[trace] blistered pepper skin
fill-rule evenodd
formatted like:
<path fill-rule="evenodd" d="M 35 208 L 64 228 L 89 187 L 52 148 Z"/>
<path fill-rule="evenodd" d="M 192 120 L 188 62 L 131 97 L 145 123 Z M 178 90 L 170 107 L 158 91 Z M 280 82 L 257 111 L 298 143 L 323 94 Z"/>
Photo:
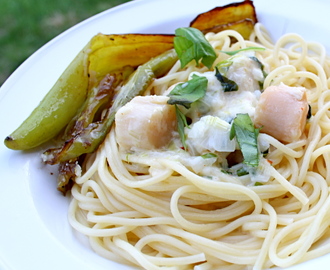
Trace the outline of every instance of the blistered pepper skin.
<path fill-rule="evenodd" d="M 179 59 L 174 49 L 171 49 L 151 59 L 143 65 L 139 66 L 129 79 L 124 86 L 122 86 L 114 100 L 112 105 L 106 114 L 105 118 L 101 121 L 95 123 L 91 123 L 88 127 L 84 128 L 81 132 L 70 140 L 66 141 L 63 147 L 50 149 L 44 152 L 44 161 L 49 164 L 55 164 L 72 160 L 84 154 L 93 152 L 102 143 L 109 131 L 115 119 L 115 114 L 119 109 L 136 96 L 141 95 L 147 88 L 154 78 L 155 78 L 165 75 L 175 63 Z"/>
<path fill-rule="evenodd" d="M 13 150 L 28 150 L 36 147 L 55 137 L 68 123 L 75 115 L 86 99 L 88 84 L 88 77 L 86 74 L 86 65 L 87 57 L 84 49 L 82 50 L 67 68 L 62 75 L 60 80 L 57 81 L 48 93 L 30 115 L 15 131 L 5 138 L 4 143 L 7 147 Z"/>
<path fill-rule="evenodd" d="M 173 35 L 154 35 L 142 34 L 108 35 L 99 34 L 94 36 L 81 52 L 77 56 L 60 77 L 54 86 L 40 104 L 22 124 L 11 134 L 5 138 L 4 144 L 9 148 L 15 150 L 28 150 L 34 148 L 55 137 L 75 116 L 83 105 L 90 88 L 98 84 L 104 77 L 108 73 L 116 72 L 117 70 L 129 65 L 135 68 L 152 58 L 173 47 Z"/>

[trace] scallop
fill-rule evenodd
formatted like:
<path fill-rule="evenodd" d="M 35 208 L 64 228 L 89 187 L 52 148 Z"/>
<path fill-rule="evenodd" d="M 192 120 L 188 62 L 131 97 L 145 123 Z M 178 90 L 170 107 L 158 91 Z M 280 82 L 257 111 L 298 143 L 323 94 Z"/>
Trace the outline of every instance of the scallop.
<path fill-rule="evenodd" d="M 118 110 L 115 116 L 115 129 L 117 141 L 120 147 L 121 147 L 125 150 L 134 150 L 139 149 L 150 150 L 160 148 L 165 146 L 172 140 L 173 133 L 176 129 L 177 124 L 175 108 L 173 105 L 167 104 L 169 98 L 165 96 L 137 96 L 124 106 Z"/>
<path fill-rule="evenodd" d="M 285 143 L 293 142 L 299 139 L 303 133 L 306 125 L 308 110 L 309 109 L 306 91 L 305 87 L 291 87 L 282 83 L 281 85 L 267 87 L 261 95 L 258 103 L 256 109 L 254 123 L 256 127 L 261 127 L 261 132 L 268 134 Z"/>

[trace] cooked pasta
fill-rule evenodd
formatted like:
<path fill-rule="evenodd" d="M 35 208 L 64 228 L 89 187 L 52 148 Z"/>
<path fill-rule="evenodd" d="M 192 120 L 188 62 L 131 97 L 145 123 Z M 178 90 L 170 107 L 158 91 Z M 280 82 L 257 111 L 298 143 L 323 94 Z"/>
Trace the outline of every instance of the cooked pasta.
<path fill-rule="evenodd" d="M 144 269 L 193 269 L 197 270 L 218 269 L 267 269 L 275 266 L 288 267 L 330 252 L 329 234 L 330 216 L 330 145 L 330 92 L 329 88 L 330 60 L 321 44 L 307 42 L 298 34 L 286 34 L 273 43 L 267 30 L 258 22 L 249 40 L 245 40 L 235 31 L 229 30 L 218 33 L 207 33 L 206 38 L 219 53 L 216 64 L 229 57 L 222 51 L 234 51 L 249 47 L 261 47 L 266 49 L 254 52 L 268 74 L 263 82 L 262 89 L 283 84 L 292 87 L 303 87 L 307 89 L 307 97 L 312 113 L 300 138 L 287 144 L 261 131 L 258 139 L 270 148 L 268 154 L 259 161 L 263 169 L 255 180 L 251 174 L 239 176 L 231 174 L 193 153 L 183 150 L 174 143 L 168 148 L 134 151 L 126 151 L 119 146 L 114 126 L 106 140 L 96 153 L 89 155 L 82 166 L 82 173 L 72 188 L 72 200 L 69 211 L 69 220 L 73 228 L 88 237 L 93 250 L 104 257 L 117 262 Z M 192 62 L 182 70 L 178 62 L 166 76 L 155 80 L 144 95 L 164 96 L 175 84 L 187 81 L 192 72 L 203 74 L 209 70 Z"/>

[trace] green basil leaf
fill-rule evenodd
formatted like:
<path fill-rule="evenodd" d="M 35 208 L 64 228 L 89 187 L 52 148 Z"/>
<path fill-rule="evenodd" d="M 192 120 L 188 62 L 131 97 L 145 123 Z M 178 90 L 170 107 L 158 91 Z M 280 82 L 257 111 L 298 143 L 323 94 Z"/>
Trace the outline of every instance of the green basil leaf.
<path fill-rule="evenodd" d="M 237 176 L 242 176 L 247 175 L 250 173 L 244 168 L 239 168 L 241 169 L 237 170 L 236 174 L 237 172 Z"/>
<path fill-rule="evenodd" d="M 216 65 L 216 68 L 223 70 L 228 70 L 228 69 L 233 63 L 232 59 L 231 57 L 227 59 L 220 62 Z"/>
<path fill-rule="evenodd" d="M 266 49 L 265 48 L 259 47 L 249 47 L 245 48 L 233 51 L 219 51 L 222 52 L 228 55 L 232 56 L 240 52 L 250 50 L 258 51 L 262 51 Z"/>
<path fill-rule="evenodd" d="M 225 174 L 232 175 L 233 173 L 227 170 L 223 169 L 221 169 L 221 172 Z"/>
<path fill-rule="evenodd" d="M 213 153 L 205 153 L 207 154 L 203 154 L 201 157 L 204 159 L 212 158 L 217 157 L 217 155 Z"/>
<path fill-rule="evenodd" d="M 188 123 L 187 122 L 186 117 L 180 110 L 177 105 L 175 105 L 177 121 L 178 121 L 178 131 L 180 138 L 180 139 L 185 150 L 187 150 L 186 139 L 185 133 L 184 130 L 185 127 L 188 127 Z"/>
<path fill-rule="evenodd" d="M 170 98 L 167 103 L 172 105 L 175 104 L 181 105 L 188 109 L 189 109 L 192 103 L 196 101 L 205 96 L 206 91 L 208 82 L 207 78 L 202 76 L 198 76 L 195 74 L 193 74 L 192 79 L 186 82 L 176 85 L 169 95 L 168 95 Z"/>
<path fill-rule="evenodd" d="M 256 62 L 259 66 L 263 74 L 264 78 L 266 78 L 268 74 L 264 71 L 264 66 L 262 62 L 261 64 L 261 62 L 257 57 L 253 56 L 252 56 L 249 58 Z"/>
<path fill-rule="evenodd" d="M 307 115 L 307 119 L 310 119 L 312 116 L 312 109 L 310 104 L 308 104 L 308 109 L 309 107 Z"/>
<path fill-rule="evenodd" d="M 252 121 L 248 114 L 237 114 L 233 121 L 230 133 L 230 139 L 233 139 L 235 137 L 242 152 L 244 160 L 243 162 L 249 166 L 253 167 L 257 167 L 259 164 L 259 152 L 257 138 L 259 134 L 259 129 L 255 129 Z"/>
<path fill-rule="evenodd" d="M 197 66 L 201 59 L 201 61 L 206 67 L 211 68 L 217 56 L 214 49 L 206 39 L 203 33 L 199 30 L 195 28 L 189 27 L 182 27 L 184 28 L 179 28 L 175 30 L 174 47 L 179 58 L 181 63 L 181 68 L 185 67 L 188 63 L 195 59 Z"/>
<path fill-rule="evenodd" d="M 233 81 L 227 78 L 220 73 L 217 67 L 215 67 L 216 72 L 215 75 L 218 80 L 221 84 L 223 88 L 224 92 L 228 92 L 237 91 L 238 89 L 238 85 Z"/>
<path fill-rule="evenodd" d="M 260 182 L 255 182 L 254 186 L 262 186 L 264 184 Z"/>

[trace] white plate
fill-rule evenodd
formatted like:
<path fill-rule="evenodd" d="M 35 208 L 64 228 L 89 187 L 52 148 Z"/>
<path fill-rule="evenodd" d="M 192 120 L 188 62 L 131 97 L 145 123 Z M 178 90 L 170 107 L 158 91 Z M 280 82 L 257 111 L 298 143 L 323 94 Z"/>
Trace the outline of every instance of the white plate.
<path fill-rule="evenodd" d="M 106 260 L 95 254 L 77 237 L 68 224 L 67 219 L 68 198 L 62 196 L 56 189 L 56 180 L 52 173 L 55 169 L 50 169 L 41 164 L 38 151 L 25 153 L 8 150 L 1 142 L 0 152 L 0 269 L 26 270 L 30 269 L 37 270 L 41 269 L 54 270 L 78 269 L 82 270 L 93 269 L 132 269 Z M 51 87 L 68 64 L 91 37 L 99 32 L 106 33 L 173 33 L 175 28 L 188 25 L 197 14 L 230 2 L 225 0 L 210 0 L 206 1 L 188 0 L 136 0 L 101 13 L 79 24 L 60 35 L 40 49 L 21 65 L 3 85 L 0 92 L 0 138 L 4 138 L 22 122 Z M 254 0 L 259 20 L 270 30 L 274 39 L 287 32 L 296 32 L 311 41 L 317 41 L 326 45 L 328 52 L 330 47 L 330 29 L 325 26 L 330 25 L 329 2 L 320 0 L 267 0 Z M 320 258 L 289 269 L 326 269 L 325 263 L 330 261 L 330 255 Z"/>

